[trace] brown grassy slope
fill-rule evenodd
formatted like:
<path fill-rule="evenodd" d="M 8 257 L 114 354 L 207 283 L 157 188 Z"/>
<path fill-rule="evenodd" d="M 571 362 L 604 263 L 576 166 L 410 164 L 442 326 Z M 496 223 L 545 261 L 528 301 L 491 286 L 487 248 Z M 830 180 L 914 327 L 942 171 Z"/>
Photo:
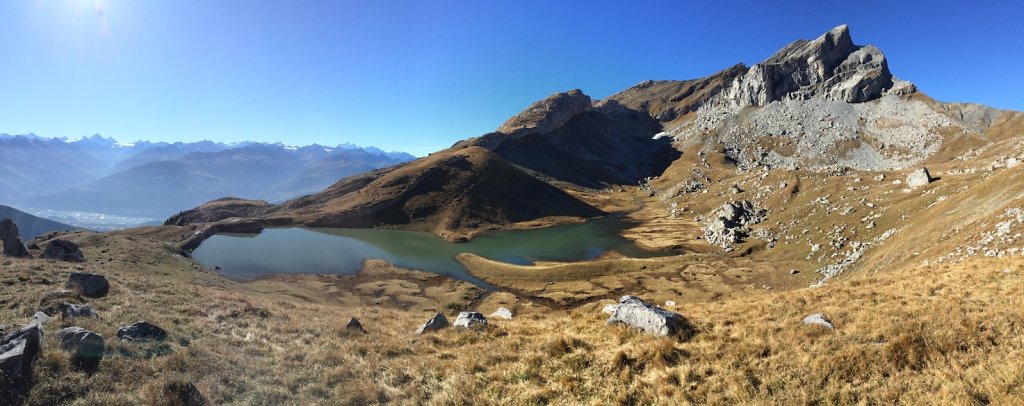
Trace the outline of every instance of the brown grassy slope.
<path fill-rule="evenodd" d="M 273 205 L 261 200 L 251 200 L 229 197 L 225 197 L 211 201 L 195 208 L 181 212 L 171 217 L 165 221 L 165 225 L 183 225 L 199 223 L 211 223 L 233 217 L 253 217 L 263 213 L 272 209 Z"/>
<path fill-rule="evenodd" d="M 433 232 L 451 240 L 485 230 L 548 219 L 569 220 L 600 216 L 604 213 L 557 188 L 535 178 L 486 149 L 470 147 L 439 152 L 411 163 L 342 181 L 323 192 L 287 202 L 265 216 L 272 224 L 281 221 L 319 227 L 396 227 Z"/>
<path fill-rule="evenodd" d="M 46 352 L 36 365 L 38 379 L 28 404 L 118 405 L 159 404 L 157 389 L 174 382 L 194 381 L 213 404 L 654 404 L 721 403 L 1016 404 L 1024 401 L 1024 372 L 1019 367 L 1024 360 L 1024 263 L 1019 258 L 983 260 L 956 266 L 933 266 L 855 277 L 820 288 L 746 295 L 727 299 L 684 297 L 676 308 L 697 327 L 697 336 L 684 343 L 605 326 L 600 309 L 610 299 L 567 310 L 546 309 L 500 293 L 474 303 L 472 289 L 395 269 L 353 277 L 299 277 L 240 285 L 200 270 L 143 236 L 78 234 L 68 237 L 82 243 L 89 261 L 80 265 L 37 260 L 3 259 L 1 320 L 6 324 L 25 322 L 43 293 L 58 288 L 73 269 L 107 273 L 113 282 L 109 297 L 90 301 L 103 317 L 99 320 L 53 321 L 47 328 Z M 69 324 L 80 324 L 106 336 L 112 350 L 95 376 L 69 371 L 67 354 L 59 350 L 51 332 Z M 499 303 L 518 303 L 515 320 L 494 320 L 483 333 L 449 330 L 425 336 L 412 335 L 413 329 L 437 308 L 452 317 L 457 309 L 476 308 L 488 314 Z M 116 342 L 112 335 L 118 324 L 147 319 L 168 328 L 167 355 L 142 359 L 148 347 Z M 835 333 L 801 325 L 804 315 L 825 311 L 838 326 Z M 343 326 L 351 316 L 360 317 L 369 334 L 347 334 Z M 435 302 L 416 304 L 404 298 L 429 298 Z M 660 285 L 654 279 L 645 285 L 654 290 Z"/>

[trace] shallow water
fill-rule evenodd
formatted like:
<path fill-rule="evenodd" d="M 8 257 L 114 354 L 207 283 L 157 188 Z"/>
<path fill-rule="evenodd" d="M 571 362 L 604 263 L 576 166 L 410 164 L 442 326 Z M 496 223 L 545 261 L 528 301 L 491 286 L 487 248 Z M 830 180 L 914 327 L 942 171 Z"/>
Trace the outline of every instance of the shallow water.
<path fill-rule="evenodd" d="M 193 253 L 193 258 L 207 267 L 218 267 L 221 274 L 234 279 L 248 280 L 271 274 L 355 274 L 366 259 L 383 259 L 403 268 L 418 269 L 468 281 L 481 286 L 489 286 L 473 276 L 454 258 L 459 253 L 471 253 L 494 260 L 527 266 L 537 261 L 574 261 L 594 259 L 609 251 L 615 251 L 630 257 L 649 257 L 656 254 L 643 250 L 618 234 L 626 225 L 616 219 L 605 219 L 581 224 L 571 224 L 531 230 L 500 231 L 483 234 L 466 243 L 449 243 L 430 233 L 382 229 L 298 228 L 270 228 L 257 235 L 218 234 L 203 242 Z"/>

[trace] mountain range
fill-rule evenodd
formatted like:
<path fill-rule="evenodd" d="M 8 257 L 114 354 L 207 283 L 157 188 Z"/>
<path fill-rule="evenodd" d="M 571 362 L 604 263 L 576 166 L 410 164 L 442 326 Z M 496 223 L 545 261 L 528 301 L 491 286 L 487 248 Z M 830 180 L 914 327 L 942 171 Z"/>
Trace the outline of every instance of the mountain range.
<path fill-rule="evenodd" d="M 209 200 L 226 195 L 280 201 L 321 190 L 340 178 L 414 159 L 407 153 L 385 152 L 375 148 L 362 148 L 348 144 L 332 147 L 313 145 L 298 147 L 276 144 L 247 142 L 232 144 L 204 141 L 189 143 L 158 143 L 146 142 L 124 143 L 97 135 L 80 139 L 52 138 L 0 134 L 0 173 L 7 174 L 0 179 L 0 201 L 41 211 L 88 212 L 139 218 L 162 218 Z"/>

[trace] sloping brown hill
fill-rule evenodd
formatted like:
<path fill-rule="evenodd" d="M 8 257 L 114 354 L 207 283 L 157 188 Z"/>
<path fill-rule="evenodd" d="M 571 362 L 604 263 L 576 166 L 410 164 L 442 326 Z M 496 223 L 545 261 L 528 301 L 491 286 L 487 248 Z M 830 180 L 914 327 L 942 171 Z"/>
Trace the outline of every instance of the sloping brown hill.
<path fill-rule="evenodd" d="M 461 142 L 456 147 L 479 146 L 490 150 L 510 162 L 545 176 L 591 188 L 601 188 L 604 184 L 633 185 L 646 177 L 659 175 L 679 153 L 670 146 L 669 140 L 656 140 L 651 138 L 662 130 L 661 124 L 646 113 L 631 109 L 613 100 L 594 102 L 579 89 L 557 94 L 537 102 L 510 119 L 495 132 Z"/>
<path fill-rule="evenodd" d="M 390 226 L 433 232 L 449 239 L 457 239 L 481 231 L 524 222 L 554 218 L 579 219 L 600 216 L 604 213 L 549 184 L 537 179 L 488 150 L 477 146 L 439 152 L 411 163 L 343 180 L 323 192 L 286 202 L 265 217 L 271 223 L 293 223 L 322 227 L 363 227 Z"/>
<path fill-rule="evenodd" d="M 686 117 L 729 85 L 738 77 L 747 72 L 748 68 L 741 63 L 704 78 L 685 80 L 671 80 L 645 81 L 608 98 L 614 100 L 631 109 L 648 113 L 652 117 L 663 123 L 676 123 L 682 118 Z M 670 128 L 674 125 L 667 124 L 665 128 Z"/>

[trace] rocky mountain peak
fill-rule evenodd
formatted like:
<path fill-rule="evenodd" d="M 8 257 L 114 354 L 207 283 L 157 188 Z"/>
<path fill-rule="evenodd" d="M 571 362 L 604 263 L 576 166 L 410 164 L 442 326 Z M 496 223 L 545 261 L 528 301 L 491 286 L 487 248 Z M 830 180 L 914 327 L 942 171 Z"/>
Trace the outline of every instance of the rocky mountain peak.
<path fill-rule="evenodd" d="M 503 134 L 522 136 L 538 133 L 546 133 L 560 127 L 577 114 L 590 110 L 592 106 L 591 98 L 578 89 L 574 89 L 567 92 L 556 93 L 531 105 L 502 124 L 496 131 Z"/>
<path fill-rule="evenodd" d="M 887 62 L 882 52 L 874 46 L 859 46 L 854 44 L 847 25 L 839 25 L 813 40 L 799 40 L 789 44 L 761 63 L 755 65 L 744 75 L 736 79 L 727 94 L 726 99 L 735 106 L 754 105 L 766 105 L 774 101 L 787 100 L 807 100 L 816 98 L 856 103 L 877 99 L 894 86 L 894 79 L 888 68 Z"/>

